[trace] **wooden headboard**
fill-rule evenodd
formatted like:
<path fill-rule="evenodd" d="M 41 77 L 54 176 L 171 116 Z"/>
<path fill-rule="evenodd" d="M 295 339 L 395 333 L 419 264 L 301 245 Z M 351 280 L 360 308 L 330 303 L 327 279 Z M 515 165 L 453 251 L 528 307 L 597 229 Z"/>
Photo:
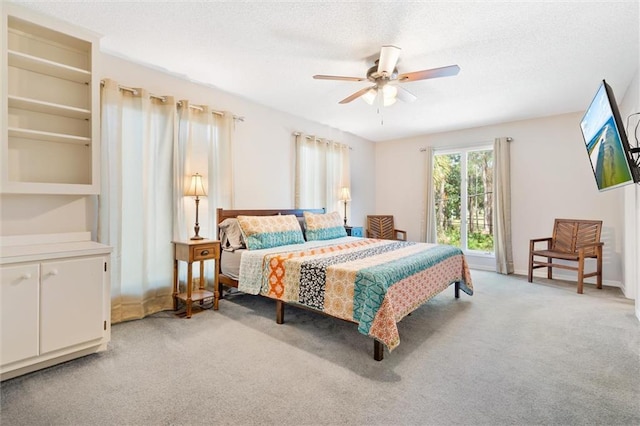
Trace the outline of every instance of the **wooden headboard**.
<path fill-rule="evenodd" d="M 294 215 L 300 218 L 304 216 L 304 212 L 306 211 L 314 213 L 325 213 L 325 209 L 268 209 L 246 210 L 230 210 L 219 208 L 217 210 L 217 223 L 218 225 L 227 218 L 235 218 L 240 215 L 247 216 L 264 216 L 287 215 Z M 220 297 L 222 297 L 222 286 L 234 287 L 238 286 L 238 281 L 222 274 L 221 269 L 221 262 L 218 262 L 219 273 L 218 290 Z M 216 229 L 216 235 L 219 235 L 219 229 Z"/>
<path fill-rule="evenodd" d="M 221 208 L 217 208 L 217 224 L 219 224 L 227 218 L 235 218 L 240 215 L 253 216 L 263 216 L 286 215 L 294 215 L 302 218 L 305 211 L 315 213 L 325 213 L 325 209 L 276 209 L 234 210 L 230 210 Z"/>

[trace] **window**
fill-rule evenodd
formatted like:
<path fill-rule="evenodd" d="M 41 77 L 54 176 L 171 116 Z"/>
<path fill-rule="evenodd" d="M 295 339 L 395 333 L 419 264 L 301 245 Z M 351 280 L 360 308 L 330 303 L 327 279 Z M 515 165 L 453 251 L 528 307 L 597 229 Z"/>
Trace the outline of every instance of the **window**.
<path fill-rule="evenodd" d="M 349 185 L 349 146 L 335 142 L 317 138 L 312 136 L 296 135 L 295 208 L 326 208 L 328 212 L 339 210 L 341 203 L 339 199 L 341 188 Z"/>
<path fill-rule="evenodd" d="M 492 254 L 494 250 L 493 229 L 492 225 L 493 217 L 493 151 L 492 147 L 483 146 L 479 147 L 451 150 L 441 150 L 434 153 L 434 161 L 433 182 L 436 217 L 437 243 L 457 246 L 464 250 Z"/>

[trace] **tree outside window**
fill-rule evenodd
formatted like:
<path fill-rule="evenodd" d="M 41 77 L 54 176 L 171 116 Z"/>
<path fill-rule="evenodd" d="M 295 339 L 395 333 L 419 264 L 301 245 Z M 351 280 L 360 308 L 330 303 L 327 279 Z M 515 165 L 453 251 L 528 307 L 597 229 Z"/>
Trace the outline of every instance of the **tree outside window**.
<path fill-rule="evenodd" d="M 466 251 L 478 251 L 488 253 L 494 253 L 493 229 L 492 225 L 493 217 L 493 149 L 489 147 L 477 147 L 450 151 L 440 151 L 435 153 L 434 158 L 433 184 L 437 226 L 437 243 L 457 246 Z"/>

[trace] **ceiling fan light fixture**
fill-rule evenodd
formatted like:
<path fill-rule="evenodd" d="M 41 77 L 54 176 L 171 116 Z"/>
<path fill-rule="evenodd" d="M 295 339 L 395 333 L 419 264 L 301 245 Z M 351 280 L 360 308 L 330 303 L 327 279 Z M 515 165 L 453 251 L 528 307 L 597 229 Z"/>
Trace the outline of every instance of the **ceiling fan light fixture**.
<path fill-rule="evenodd" d="M 390 98 L 384 97 L 383 100 L 383 105 L 386 107 L 395 104 L 397 99 L 394 97 L 388 97 Z"/>
<path fill-rule="evenodd" d="M 367 69 L 366 78 L 325 75 L 313 75 L 314 79 L 346 81 L 362 81 L 367 80 L 374 84 L 373 86 L 362 88 L 339 102 L 341 104 L 347 104 L 360 97 L 370 105 L 376 104 L 378 108 L 393 105 L 398 98 L 405 102 L 413 102 L 418 98 L 400 86 L 395 84 L 457 75 L 461 68 L 457 65 L 453 65 L 399 74 L 396 66 L 398 62 L 401 48 L 391 45 L 382 45 L 379 58 L 375 61 L 375 65 Z"/>
<path fill-rule="evenodd" d="M 373 88 L 369 90 L 361 97 L 367 104 L 372 105 L 375 101 L 377 94 L 377 89 Z"/>
<path fill-rule="evenodd" d="M 382 91 L 385 98 L 395 98 L 397 95 L 398 90 L 396 86 L 388 84 L 387 84 L 382 87 Z"/>
<path fill-rule="evenodd" d="M 398 90 L 397 87 L 392 85 L 386 84 L 381 88 L 383 99 L 383 104 L 384 106 L 388 106 L 392 105 L 396 102 Z"/>

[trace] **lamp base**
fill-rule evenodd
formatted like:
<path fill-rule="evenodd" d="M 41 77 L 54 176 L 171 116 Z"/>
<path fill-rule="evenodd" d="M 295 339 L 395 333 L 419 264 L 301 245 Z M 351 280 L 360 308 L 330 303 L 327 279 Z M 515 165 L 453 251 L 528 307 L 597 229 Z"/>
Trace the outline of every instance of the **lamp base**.
<path fill-rule="evenodd" d="M 204 237 L 196 235 L 196 236 L 190 238 L 190 240 L 200 240 L 204 239 Z"/>

